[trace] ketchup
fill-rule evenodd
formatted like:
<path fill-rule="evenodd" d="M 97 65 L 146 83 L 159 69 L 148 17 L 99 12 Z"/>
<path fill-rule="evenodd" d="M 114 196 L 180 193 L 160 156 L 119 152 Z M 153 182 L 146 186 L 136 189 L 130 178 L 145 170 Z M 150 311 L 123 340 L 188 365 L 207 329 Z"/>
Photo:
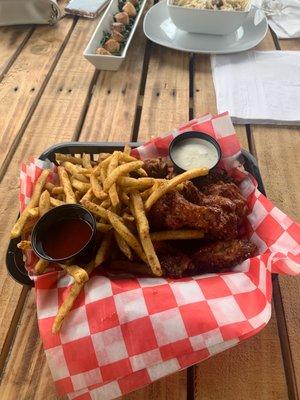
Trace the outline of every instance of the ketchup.
<path fill-rule="evenodd" d="M 80 251 L 89 241 L 92 235 L 92 228 L 89 223 L 81 219 L 62 219 L 53 224 L 47 232 L 47 234 L 42 244 L 44 252 L 53 259 L 61 259 L 69 257 Z"/>

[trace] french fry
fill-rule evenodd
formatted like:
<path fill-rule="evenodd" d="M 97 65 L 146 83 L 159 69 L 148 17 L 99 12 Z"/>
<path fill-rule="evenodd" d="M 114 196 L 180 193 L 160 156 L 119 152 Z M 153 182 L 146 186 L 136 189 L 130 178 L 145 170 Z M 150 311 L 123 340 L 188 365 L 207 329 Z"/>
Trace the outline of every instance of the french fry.
<path fill-rule="evenodd" d="M 119 206 L 120 202 L 117 190 L 116 184 L 114 182 L 109 189 L 108 192 L 112 205 L 115 209 Z M 115 169 L 117 168 L 118 164 L 118 152 L 114 152 L 112 158 L 111 158 L 107 168 L 107 174 L 108 176 L 112 174 Z"/>
<path fill-rule="evenodd" d="M 157 256 L 150 237 L 149 228 L 149 224 L 145 213 L 142 199 L 139 193 L 136 192 L 131 194 L 130 198 L 132 203 L 134 214 L 137 224 L 140 239 L 147 258 L 148 263 L 151 268 L 153 273 L 158 276 L 162 276 L 162 271 L 159 260 Z"/>
<path fill-rule="evenodd" d="M 50 195 L 48 191 L 46 190 L 42 192 L 41 196 L 40 196 L 38 209 L 40 217 L 41 217 L 50 210 L 51 206 L 50 201 Z"/>
<path fill-rule="evenodd" d="M 64 202 L 65 202 L 66 198 L 65 194 L 64 193 L 56 195 L 56 198 L 61 201 Z"/>
<path fill-rule="evenodd" d="M 111 205 L 111 201 L 109 198 L 105 200 L 99 205 L 102 207 L 106 209 L 108 209 Z"/>
<path fill-rule="evenodd" d="M 70 311 L 74 303 L 74 302 L 80 293 L 84 285 L 84 283 L 80 283 L 75 282 L 71 286 L 70 290 L 61 306 L 60 305 L 59 309 L 52 326 L 52 334 L 57 334 L 61 328 L 62 325 L 65 318 Z"/>
<path fill-rule="evenodd" d="M 119 206 L 120 202 L 116 186 L 115 182 L 109 189 L 109 196 L 111 203 L 114 208 L 117 208 Z"/>
<path fill-rule="evenodd" d="M 66 204 L 66 203 L 58 199 L 56 199 L 52 197 L 50 197 L 50 205 L 54 207 L 55 207 Z"/>
<path fill-rule="evenodd" d="M 132 253 L 130 248 L 126 242 L 118 232 L 114 231 L 114 236 L 119 247 L 122 253 L 130 260 L 133 258 Z"/>
<path fill-rule="evenodd" d="M 52 326 L 52 333 L 57 334 L 61 328 L 62 325 L 65 318 L 70 311 L 76 299 L 80 293 L 85 283 L 80 283 L 74 282 L 72 285 L 70 290 L 63 303 L 60 307 L 56 316 L 54 322 Z M 85 270 L 88 275 L 89 276 L 93 270 L 104 262 L 107 256 L 111 241 L 111 235 L 109 232 L 104 238 L 94 260 L 90 262 Z"/>
<path fill-rule="evenodd" d="M 143 166 L 143 162 L 141 161 L 133 161 L 135 162 L 130 162 L 126 164 L 120 165 L 116 168 L 109 174 L 108 175 L 103 184 L 103 189 L 106 191 L 117 181 L 120 176 L 123 176 Z"/>
<path fill-rule="evenodd" d="M 61 194 L 64 194 L 64 188 L 61 186 L 54 186 L 50 192 L 53 196 Z"/>
<path fill-rule="evenodd" d="M 88 169 L 92 169 L 92 166 L 90 156 L 88 154 L 84 153 L 82 156 L 82 163 L 84 168 Z"/>
<path fill-rule="evenodd" d="M 90 179 L 91 186 L 93 193 L 98 199 L 102 200 L 106 199 L 108 195 L 103 191 L 98 179 L 95 174 L 91 174 Z"/>
<path fill-rule="evenodd" d="M 90 174 L 92 171 L 92 169 L 90 169 L 84 168 L 78 165 L 74 165 L 73 163 L 67 161 L 62 164 L 62 166 L 64 166 L 67 172 L 68 172 L 72 175 L 76 175 L 78 174 L 83 175 Z"/>
<path fill-rule="evenodd" d="M 64 189 L 65 194 L 66 198 L 66 202 L 67 204 L 71 204 L 76 203 L 76 198 L 68 175 L 64 167 L 60 166 L 58 168 L 58 173 L 61 184 Z"/>
<path fill-rule="evenodd" d="M 88 200 L 84 200 L 82 203 L 84 207 L 86 207 L 90 212 L 96 216 L 100 217 L 106 220 L 107 220 L 107 210 L 104 208 Z"/>
<path fill-rule="evenodd" d="M 54 184 L 50 182 L 46 182 L 44 186 L 44 188 L 50 192 L 51 194 L 52 192 L 52 191 L 55 187 L 55 185 Z"/>
<path fill-rule="evenodd" d="M 91 187 L 84 195 L 81 199 L 80 202 L 81 203 L 83 204 L 85 201 L 91 201 L 93 197 L 93 192 Z"/>
<path fill-rule="evenodd" d="M 123 150 L 123 153 L 130 155 L 131 151 L 131 145 L 130 147 L 129 143 L 126 143 Z"/>
<path fill-rule="evenodd" d="M 117 182 L 117 184 L 123 186 L 121 187 L 129 188 L 133 188 L 141 190 L 151 187 L 152 187 L 155 182 L 155 179 L 150 177 L 144 177 L 136 179 L 135 178 L 127 177 L 120 177 Z"/>
<path fill-rule="evenodd" d="M 148 212 L 152 206 L 158 199 L 171 190 L 175 188 L 180 184 L 188 180 L 190 180 L 198 177 L 203 176 L 208 174 L 208 168 L 195 168 L 176 176 L 170 180 L 165 184 L 161 185 L 154 191 L 151 194 L 145 203 L 145 208 L 146 212 Z"/>
<path fill-rule="evenodd" d="M 25 223 L 22 229 L 22 234 L 24 234 L 24 235 L 32 231 L 33 227 L 34 227 L 38 220 L 38 218 L 28 218 Z"/>
<path fill-rule="evenodd" d="M 193 230 L 169 230 L 171 231 L 166 231 L 154 232 L 150 234 L 151 239 L 154 241 L 177 240 L 186 240 L 203 238 L 205 234 L 201 231 Z"/>
<path fill-rule="evenodd" d="M 128 221 L 132 222 L 136 220 L 135 219 L 134 216 L 129 214 L 126 212 L 124 212 L 122 216 L 122 220 L 124 221 Z"/>
<path fill-rule="evenodd" d="M 105 233 L 109 232 L 112 228 L 112 226 L 111 225 L 99 222 L 97 222 L 96 225 L 97 231 L 104 233 Z"/>
<path fill-rule="evenodd" d="M 76 199 L 77 203 L 79 203 L 82 197 L 83 193 L 80 192 L 76 190 L 74 194 L 75 194 Z"/>
<path fill-rule="evenodd" d="M 11 238 L 16 238 L 20 236 L 21 236 L 22 230 L 29 216 L 29 210 L 36 207 L 38 205 L 39 199 L 47 178 L 50 172 L 50 170 L 43 170 L 36 183 L 33 192 L 32 196 L 28 204 L 24 210 L 21 214 L 14 226 L 11 232 Z"/>
<path fill-rule="evenodd" d="M 102 183 L 102 185 L 105 180 L 107 176 L 107 174 L 105 169 L 104 167 L 100 169 L 100 179 Z"/>
<path fill-rule="evenodd" d="M 89 183 L 90 181 L 88 177 L 91 175 L 84 175 L 79 173 L 77 174 L 72 175 L 73 178 L 84 183 Z"/>
<path fill-rule="evenodd" d="M 38 218 L 39 216 L 39 207 L 36 207 L 29 210 L 29 217 L 32 218 Z"/>
<path fill-rule="evenodd" d="M 86 193 L 91 187 L 91 184 L 89 183 L 85 183 L 78 180 L 73 177 L 71 177 L 71 185 L 77 190 L 82 193 Z"/>
<path fill-rule="evenodd" d="M 152 192 L 156 184 L 153 185 L 153 186 L 147 189 L 142 192 L 141 191 L 141 196 L 143 201 L 147 200 L 150 195 Z"/>
<path fill-rule="evenodd" d="M 107 216 L 114 229 L 118 232 L 125 241 L 138 255 L 144 262 L 148 262 L 145 254 L 138 240 L 133 234 L 124 224 L 117 215 L 112 212 L 108 210 L 107 211 Z"/>
<path fill-rule="evenodd" d="M 119 198 L 122 203 L 127 206 L 129 205 L 129 197 L 125 192 L 121 190 L 119 194 Z"/>
<path fill-rule="evenodd" d="M 85 269 L 82 268 L 76 265 L 66 265 L 60 264 L 60 267 L 65 270 L 68 274 L 74 278 L 75 282 L 82 284 L 89 280 L 89 276 Z"/>
<path fill-rule="evenodd" d="M 28 250 L 32 249 L 31 241 L 25 240 L 21 240 L 23 241 L 20 241 L 17 245 L 18 248 L 22 250 Z"/>
<path fill-rule="evenodd" d="M 102 152 L 104 153 L 99 153 L 98 158 L 98 163 L 100 163 L 106 159 L 107 158 L 111 156 L 111 155 L 110 153 L 106 153 Z"/>
<path fill-rule="evenodd" d="M 67 162 L 69 162 L 75 164 L 82 165 L 83 163 L 82 159 L 78 157 L 76 157 L 69 155 L 58 153 L 56 153 L 55 156 L 56 161 L 60 163 Z"/>
<path fill-rule="evenodd" d="M 112 236 L 110 232 L 108 233 L 107 233 L 103 239 L 99 249 L 97 252 L 96 257 L 95 255 L 94 268 L 95 268 L 101 265 L 107 258 L 111 242 L 112 238 Z"/>
<path fill-rule="evenodd" d="M 42 274 L 48 266 L 49 265 L 48 261 L 42 259 L 38 259 L 40 260 L 35 264 L 34 271 L 37 274 Z"/>
<path fill-rule="evenodd" d="M 138 172 L 136 173 L 142 177 L 147 177 L 148 175 L 146 171 L 142 168 L 140 168 L 135 172 Z"/>

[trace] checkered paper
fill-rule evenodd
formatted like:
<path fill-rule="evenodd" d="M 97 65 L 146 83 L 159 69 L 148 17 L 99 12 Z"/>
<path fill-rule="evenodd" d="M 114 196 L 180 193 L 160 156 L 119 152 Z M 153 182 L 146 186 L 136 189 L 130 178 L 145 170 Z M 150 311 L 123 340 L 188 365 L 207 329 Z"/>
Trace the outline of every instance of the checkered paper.
<path fill-rule="evenodd" d="M 214 116 L 207 114 L 184 125 L 164 136 L 154 139 L 132 152 L 141 159 L 167 155 L 168 146 L 173 137 L 187 130 L 206 132 L 218 140 L 223 152 L 222 163 L 229 173 L 239 180 L 242 193 L 247 199 L 250 211 L 245 224 L 247 235 L 258 247 L 260 255 L 245 261 L 227 273 L 201 275 L 179 279 L 145 278 L 110 279 L 100 274 L 105 266 L 99 268 L 86 284 L 65 321 L 60 334 L 52 336 L 51 327 L 58 309 L 66 295 L 72 282 L 72 278 L 53 269 L 41 276 L 33 277 L 35 284 L 39 327 L 47 358 L 58 393 L 68 395 L 70 399 L 83 400 L 110 400 L 146 385 L 162 377 L 188 367 L 237 344 L 259 332 L 270 320 L 272 290 L 271 273 L 300 275 L 300 225 L 284 214 L 256 189 L 256 180 L 242 169 L 240 147 L 229 116 L 225 114 Z M 54 172 L 51 179 L 55 179 L 55 167 L 34 158 L 30 163 L 21 167 L 20 201 L 22 210 L 30 197 L 34 184 L 42 169 L 51 166 Z M 34 258 L 31 254 L 27 254 L 27 267 L 31 268 Z"/>

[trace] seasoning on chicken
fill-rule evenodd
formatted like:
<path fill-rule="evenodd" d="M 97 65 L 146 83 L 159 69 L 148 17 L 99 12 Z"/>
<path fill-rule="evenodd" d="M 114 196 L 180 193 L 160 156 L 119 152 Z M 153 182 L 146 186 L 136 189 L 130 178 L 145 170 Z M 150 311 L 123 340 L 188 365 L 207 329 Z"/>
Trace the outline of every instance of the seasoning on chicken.
<path fill-rule="evenodd" d="M 151 227 L 155 230 L 190 228 L 203 230 L 206 238 L 213 239 L 229 239 L 236 238 L 238 234 L 237 227 L 237 215 L 233 212 L 229 213 L 222 210 L 220 206 L 216 206 L 212 203 L 211 205 L 199 206 L 188 201 L 177 191 L 171 191 L 158 200 L 152 207 L 148 215 Z"/>
<path fill-rule="evenodd" d="M 154 244 L 155 250 L 159 259 L 162 269 L 163 275 L 174 278 L 178 278 L 182 277 L 184 273 L 188 272 L 190 270 L 195 269 L 191 258 L 182 251 L 174 246 L 167 242 L 155 242 Z"/>
<path fill-rule="evenodd" d="M 192 260 L 198 273 L 219 272 L 225 269 L 228 269 L 251 257 L 255 256 L 257 252 L 257 246 L 248 240 L 240 239 L 234 239 L 232 240 L 215 242 L 201 246 L 202 247 L 191 256 Z"/>
<path fill-rule="evenodd" d="M 238 187 L 233 183 L 229 183 L 220 182 L 203 187 L 203 191 L 206 195 L 221 196 L 229 199 L 235 204 L 236 208 L 236 213 L 240 222 L 246 214 L 248 209 L 246 199 L 242 195 Z"/>
<path fill-rule="evenodd" d="M 150 159 L 144 160 L 144 168 L 147 173 L 148 176 L 151 177 L 158 179 L 163 179 L 167 177 L 168 173 L 168 165 L 166 161 L 165 161 L 161 158 L 156 158 L 154 159 Z"/>

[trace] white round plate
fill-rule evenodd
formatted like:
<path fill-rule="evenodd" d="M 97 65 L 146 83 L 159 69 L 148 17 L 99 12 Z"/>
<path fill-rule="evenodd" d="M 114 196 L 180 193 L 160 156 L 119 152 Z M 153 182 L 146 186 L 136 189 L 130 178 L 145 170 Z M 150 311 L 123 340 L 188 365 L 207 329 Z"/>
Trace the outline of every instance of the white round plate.
<path fill-rule="evenodd" d="M 151 8 L 147 13 L 145 17 L 143 26 L 145 35 L 152 41 L 160 45 L 182 51 L 197 53 L 220 54 L 236 53 L 250 49 L 254 47 L 263 40 L 267 32 L 268 26 L 267 21 L 263 13 L 257 8 L 253 6 L 248 16 L 243 25 L 234 32 L 228 35 L 213 35 L 190 33 L 178 29 L 173 23 L 169 16 L 166 0 L 163 0 Z"/>

